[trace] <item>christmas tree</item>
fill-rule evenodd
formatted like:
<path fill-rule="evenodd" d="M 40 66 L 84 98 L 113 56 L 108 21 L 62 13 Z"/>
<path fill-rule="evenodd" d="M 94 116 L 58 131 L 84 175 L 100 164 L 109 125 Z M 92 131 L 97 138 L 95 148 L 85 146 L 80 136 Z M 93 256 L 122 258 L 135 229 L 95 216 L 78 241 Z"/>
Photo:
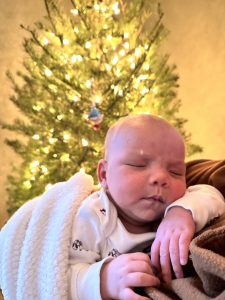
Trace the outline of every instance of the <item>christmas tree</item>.
<path fill-rule="evenodd" d="M 9 197 L 8 208 L 11 214 L 26 201 L 40 194 L 53 183 L 67 179 L 76 172 L 83 168 L 86 172 L 95 176 L 97 162 L 102 154 L 104 136 L 110 125 L 119 118 L 132 113 L 149 113 L 162 116 L 178 128 L 184 137 L 186 142 L 189 155 L 201 150 L 199 146 L 192 144 L 190 140 L 191 136 L 186 131 L 184 127 L 186 120 L 178 116 L 179 109 L 181 104 L 176 95 L 178 75 L 174 73 L 175 67 L 167 64 L 168 55 L 159 55 L 159 46 L 162 39 L 166 36 L 167 32 L 162 23 L 163 14 L 159 5 L 156 0 L 71 0 L 70 4 L 71 8 L 69 12 L 59 3 L 53 0 L 44 0 L 46 8 L 46 18 L 42 21 L 35 24 L 34 28 L 22 26 L 29 33 L 29 37 L 24 39 L 24 47 L 26 54 L 24 61 L 24 72 L 17 72 L 23 83 L 19 85 L 13 75 L 8 73 L 13 86 L 14 93 L 11 100 L 26 117 L 26 121 L 17 118 L 13 124 L 2 124 L 3 128 L 17 132 L 23 135 L 27 138 L 5 141 L 21 156 L 23 161 L 19 167 L 14 167 L 8 186 Z"/>

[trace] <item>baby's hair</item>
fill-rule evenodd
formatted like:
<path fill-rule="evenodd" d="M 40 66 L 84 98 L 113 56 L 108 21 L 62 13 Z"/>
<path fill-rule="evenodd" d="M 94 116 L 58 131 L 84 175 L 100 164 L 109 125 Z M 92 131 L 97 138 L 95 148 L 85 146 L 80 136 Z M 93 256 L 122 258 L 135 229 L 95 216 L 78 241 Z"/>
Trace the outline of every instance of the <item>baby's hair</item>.
<path fill-rule="evenodd" d="M 170 128 L 176 131 L 181 136 L 179 132 L 167 121 L 159 116 L 147 114 L 134 114 L 136 115 L 131 115 L 121 118 L 112 125 L 109 129 L 106 135 L 104 146 L 104 153 L 105 159 L 108 155 L 109 149 L 115 139 L 115 138 L 123 129 L 128 127 L 133 128 L 142 126 L 145 124 L 149 124 L 150 122 L 153 127 L 158 127 L 160 126 L 165 129 L 169 129 Z"/>

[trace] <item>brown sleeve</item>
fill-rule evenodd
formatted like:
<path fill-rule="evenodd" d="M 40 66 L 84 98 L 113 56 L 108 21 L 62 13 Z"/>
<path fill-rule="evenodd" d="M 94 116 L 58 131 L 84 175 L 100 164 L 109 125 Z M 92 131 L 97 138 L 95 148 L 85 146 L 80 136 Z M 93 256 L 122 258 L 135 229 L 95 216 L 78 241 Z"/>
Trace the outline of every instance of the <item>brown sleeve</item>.
<path fill-rule="evenodd" d="M 187 172 L 186 173 L 186 178 L 187 186 L 198 184 L 208 184 L 213 186 L 219 190 L 223 195 L 225 198 L 225 160 L 211 160 L 201 159 L 199 160 L 193 160 L 186 163 Z"/>

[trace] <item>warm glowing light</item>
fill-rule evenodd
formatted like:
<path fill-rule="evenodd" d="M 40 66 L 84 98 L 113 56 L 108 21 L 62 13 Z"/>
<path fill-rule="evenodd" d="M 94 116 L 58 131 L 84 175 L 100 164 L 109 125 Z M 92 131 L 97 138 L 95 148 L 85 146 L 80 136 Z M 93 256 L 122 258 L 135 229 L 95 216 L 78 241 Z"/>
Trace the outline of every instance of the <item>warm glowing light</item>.
<path fill-rule="evenodd" d="M 102 97 L 100 95 L 96 95 L 92 98 L 94 98 L 94 102 L 100 104 L 102 101 Z"/>
<path fill-rule="evenodd" d="M 109 71 L 111 70 L 111 66 L 109 64 L 105 64 L 105 68 L 108 72 Z"/>
<path fill-rule="evenodd" d="M 118 94 L 119 96 L 123 96 L 123 90 L 119 90 Z"/>
<path fill-rule="evenodd" d="M 85 168 L 83 167 L 81 168 L 80 168 L 79 172 L 83 173 L 84 175 L 85 171 Z"/>
<path fill-rule="evenodd" d="M 45 75 L 48 77 L 50 77 L 52 75 L 52 71 L 51 70 L 46 68 L 44 71 Z"/>
<path fill-rule="evenodd" d="M 149 89 L 146 87 L 144 87 L 141 92 L 142 96 L 143 95 L 149 92 Z"/>
<path fill-rule="evenodd" d="M 70 155 L 67 153 L 65 153 L 61 155 L 60 160 L 64 162 L 69 162 L 70 160 Z"/>
<path fill-rule="evenodd" d="M 45 154 L 48 154 L 49 152 L 49 148 L 47 147 L 43 147 L 42 150 Z"/>
<path fill-rule="evenodd" d="M 48 168 L 46 166 L 42 165 L 41 168 L 42 173 L 47 174 L 48 172 Z"/>
<path fill-rule="evenodd" d="M 30 181 L 28 180 L 27 180 L 23 182 L 24 187 L 28 189 L 30 189 L 32 186 Z"/>
<path fill-rule="evenodd" d="M 49 183 L 49 184 L 46 185 L 45 190 L 46 191 L 50 190 L 50 189 L 53 185 Z"/>
<path fill-rule="evenodd" d="M 37 168 L 35 167 L 39 166 L 40 162 L 37 160 L 36 160 L 34 161 L 30 164 L 31 169 L 32 168 Z"/>
<path fill-rule="evenodd" d="M 78 15 L 79 11 L 76 9 L 71 9 L 71 13 L 74 15 Z"/>
<path fill-rule="evenodd" d="M 57 140 L 56 138 L 49 138 L 49 142 L 50 144 L 54 144 Z"/>
<path fill-rule="evenodd" d="M 130 45 L 129 46 L 129 42 L 126 42 L 123 44 L 126 49 L 129 49 Z"/>
<path fill-rule="evenodd" d="M 31 137 L 35 140 L 39 140 L 40 138 L 39 134 L 35 134 Z"/>
<path fill-rule="evenodd" d="M 70 80 L 71 78 L 72 77 L 68 74 L 66 74 L 65 77 L 67 80 Z"/>
<path fill-rule="evenodd" d="M 90 41 L 87 41 L 85 44 L 85 48 L 90 49 L 92 45 Z"/>
<path fill-rule="evenodd" d="M 63 138 L 65 142 L 69 141 L 70 137 L 71 139 L 71 134 L 70 133 L 65 131 L 63 134 Z"/>
<path fill-rule="evenodd" d="M 49 42 L 48 38 L 44 37 L 43 38 L 43 43 L 44 45 L 48 45 L 49 43 Z"/>
<path fill-rule="evenodd" d="M 112 8 L 114 12 L 114 14 L 118 15 L 120 12 L 119 6 L 119 2 L 117 2 L 113 4 L 112 7 Z"/>
<path fill-rule="evenodd" d="M 75 33 L 79 33 L 79 29 L 76 27 L 74 27 L 74 31 Z"/>
<path fill-rule="evenodd" d="M 112 40 L 112 35 L 110 34 L 107 35 L 107 40 L 110 41 Z"/>
<path fill-rule="evenodd" d="M 92 84 L 91 80 L 87 80 L 86 82 L 86 86 L 87 88 L 91 88 Z"/>
<path fill-rule="evenodd" d="M 133 69 L 135 69 L 136 65 L 134 62 L 130 64 L 130 68 Z"/>
<path fill-rule="evenodd" d="M 114 65 L 117 64 L 117 63 L 119 59 L 117 55 L 115 55 L 112 60 L 112 64 Z"/>
<path fill-rule="evenodd" d="M 144 66 L 144 68 L 147 72 L 150 68 L 150 66 L 147 62 Z"/>
<path fill-rule="evenodd" d="M 82 143 L 83 147 L 89 146 L 88 145 L 88 141 L 84 138 L 82 138 Z"/>
<path fill-rule="evenodd" d="M 57 119 L 60 120 L 62 120 L 64 116 L 65 115 L 59 114 L 61 115 L 57 115 Z"/>
<path fill-rule="evenodd" d="M 119 52 L 119 53 L 121 56 L 125 56 L 126 52 L 124 49 L 121 49 Z"/>
<path fill-rule="evenodd" d="M 75 102 L 77 102 L 81 99 L 76 95 L 75 94 L 72 98 L 72 100 Z"/>
<path fill-rule="evenodd" d="M 138 57 L 141 55 L 141 49 L 140 48 L 136 48 L 135 51 L 135 56 Z"/>
<path fill-rule="evenodd" d="M 97 3 L 94 4 L 94 9 L 98 11 L 100 10 L 100 5 Z"/>
<path fill-rule="evenodd" d="M 125 39 L 129 38 L 129 33 L 127 32 L 124 33 L 124 37 Z"/>
<path fill-rule="evenodd" d="M 63 44 L 65 45 L 67 45 L 71 42 L 67 39 L 63 39 Z"/>

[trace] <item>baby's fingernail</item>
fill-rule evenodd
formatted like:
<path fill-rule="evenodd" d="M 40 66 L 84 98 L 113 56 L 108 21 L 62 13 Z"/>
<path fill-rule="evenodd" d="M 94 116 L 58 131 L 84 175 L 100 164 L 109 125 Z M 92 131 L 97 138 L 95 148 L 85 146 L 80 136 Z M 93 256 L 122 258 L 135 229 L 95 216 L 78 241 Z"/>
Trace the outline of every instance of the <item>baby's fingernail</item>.
<path fill-rule="evenodd" d="M 187 264 L 187 260 L 183 258 L 181 258 L 180 263 L 182 265 L 186 265 Z"/>

